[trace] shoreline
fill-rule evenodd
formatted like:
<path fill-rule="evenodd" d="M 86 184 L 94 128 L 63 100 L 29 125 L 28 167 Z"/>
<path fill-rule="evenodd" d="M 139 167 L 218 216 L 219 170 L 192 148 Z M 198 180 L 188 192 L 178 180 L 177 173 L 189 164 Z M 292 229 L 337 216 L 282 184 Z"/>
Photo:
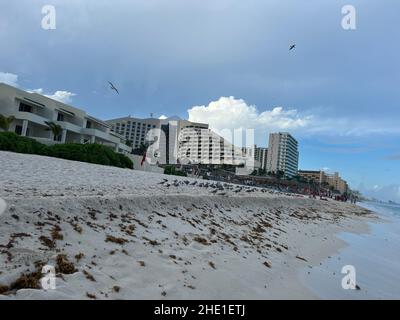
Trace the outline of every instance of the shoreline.
<path fill-rule="evenodd" d="M 352 300 L 365 299 L 369 300 L 384 299 L 400 299 L 400 289 L 395 285 L 400 282 L 400 277 L 397 272 L 400 266 L 400 260 L 396 258 L 400 249 L 400 218 L 388 215 L 376 208 L 372 207 L 366 203 L 360 203 L 360 206 L 374 211 L 375 218 L 368 222 L 369 231 L 367 233 L 361 232 L 362 233 L 344 231 L 338 232 L 337 237 L 346 245 L 334 254 L 323 260 L 313 269 L 311 273 L 304 269 L 300 271 L 298 276 L 303 285 L 319 299 L 339 299 Z M 341 287 L 341 282 L 345 274 L 341 274 L 341 268 L 346 265 L 352 265 L 356 273 L 356 280 L 359 290 L 343 290 Z"/>
<path fill-rule="evenodd" d="M 270 297 L 272 299 L 285 299 L 318 300 L 322 297 L 310 286 L 304 281 L 307 276 L 312 270 L 320 265 L 325 261 L 333 256 L 337 255 L 344 249 L 351 245 L 339 236 L 342 233 L 361 234 L 369 234 L 371 231 L 369 223 L 376 220 L 376 216 L 362 218 L 354 217 L 345 221 L 341 221 L 341 226 L 335 225 L 321 225 L 317 226 L 320 236 L 313 236 L 313 240 L 303 244 L 298 247 L 298 251 L 303 252 L 304 257 L 308 257 L 306 262 L 300 261 L 292 257 L 290 262 L 286 262 L 285 264 L 293 263 L 294 267 L 288 270 L 284 275 L 287 283 L 292 283 L 292 285 L 286 284 L 287 289 L 283 292 L 279 292 L 279 288 L 283 285 L 280 281 L 276 281 L 273 286 L 278 294 Z M 302 234 L 297 242 L 301 241 L 303 237 L 306 241 L 310 237 L 305 237 Z M 290 296 L 286 292 L 291 292 Z"/>
<path fill-rule="evenodd" d="M 71 274 L 58 267 L 57 289 L 48 291 L 33 289 L 8 290 L 0 299 L 242 299 L 317 299 L 295 276 L 301 268 L 317 263 L 343 246 L 343 242 L 335 237 L 341 231 L 362 232 L 366 231 L 366 222 L 373 217 L 367 210 L 353 205 L 331 201 L 322 201 L 268 190 L 158 174 L 151 174 L 51 158 L 0 152 L 0 163 L 5 169 L 0 189 L 0 195 L 8 204 L 7 211 L 0 218 L 0 270 L 0 285 L 10 286 L 22 273 L 30 274 L 36 270 L 33 263 L 40 262 L 57 266 L 60 259 L 71 264 Z M 58 256 L 65 254 L 65 261 Z"/>

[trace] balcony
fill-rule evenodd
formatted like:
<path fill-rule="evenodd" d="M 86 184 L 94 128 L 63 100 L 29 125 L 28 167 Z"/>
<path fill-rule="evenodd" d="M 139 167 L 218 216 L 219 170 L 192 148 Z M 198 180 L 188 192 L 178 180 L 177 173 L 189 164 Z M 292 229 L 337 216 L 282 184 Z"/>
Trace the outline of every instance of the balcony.
<path fill-rule="evenodd" d="M 55 123 L 56 123 L 62 127 L 62 128 L 67 130 L 70 131 L 81 134 L 83 128 L 80 126 L 74 124 L 70 122 L 64 121 L 55 121 Z"/>
<path fill-rule="evenodd" d="M 48 121 L 48 119 L 41 116 L 37 114 L 29 112 L 28 112 L 19 111 L 12 115 L 14 115 L 16 119 L 21 120 L 25 120 L 41 125 L 45 125 L 45 121 Z"/>
<path fill-rule="evenodd" d="M 97 129 L 87 128 L 82 128 L 81 133 L 86 135 L 93 136 L 97 137 L 110 142 L 118 144 L 119 142 L 120 144 L 120 139 L 117 137 L 113 136 L 108 133 L 101 131 Z"/>

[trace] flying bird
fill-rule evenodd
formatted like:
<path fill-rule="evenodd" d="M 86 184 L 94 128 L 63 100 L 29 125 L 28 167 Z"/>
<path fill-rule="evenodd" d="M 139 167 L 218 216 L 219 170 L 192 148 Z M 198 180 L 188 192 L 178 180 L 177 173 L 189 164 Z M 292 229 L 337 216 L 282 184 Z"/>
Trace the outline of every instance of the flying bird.
<path fill-rule="evenodd" d="M 290 51 L 296 48 L 296 44 L 292 44 L 289 49 L 289 51 Z"/>
<path fill-rule="evenodd" d="M 118 89 L 114 86 L 112 82 L 108 81 L 109 85 L 110 83 L 110 87 L 113 91 L 114 89 L 119 95 L 119 93 Z"/>

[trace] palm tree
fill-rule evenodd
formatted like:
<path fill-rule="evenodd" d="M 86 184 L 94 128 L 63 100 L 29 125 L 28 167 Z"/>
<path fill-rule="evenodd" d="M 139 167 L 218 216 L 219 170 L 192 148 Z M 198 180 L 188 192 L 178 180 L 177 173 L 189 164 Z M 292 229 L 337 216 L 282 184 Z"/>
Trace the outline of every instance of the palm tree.
<path fill-rule="evenodd" d="M 5 131 L 7 132 L 8 131 L 11 124 L 15 119 L 15 118 L 16 117 L 12 116 L 7 117 L 1 114 L 0 115 L 0 128 Z"/>
<path fill-rule="evenodd" d="M 52 132 L 54 137 L 54 141 L 59 141 L 61 140 L 61 136 L 63 129 L 61 126 L 53 122 L 51 122 L 45 121 L 45 124 L 49 127 L 45 130 Z"/>
<path fill-rule="evenodd" d="M 143 155 L 147 153 L 147 150 L 149 146 L 149 143 L 145 142 L 147 143 L 141 143 L 140 147 L 138 148 L 141 155 Z"/>

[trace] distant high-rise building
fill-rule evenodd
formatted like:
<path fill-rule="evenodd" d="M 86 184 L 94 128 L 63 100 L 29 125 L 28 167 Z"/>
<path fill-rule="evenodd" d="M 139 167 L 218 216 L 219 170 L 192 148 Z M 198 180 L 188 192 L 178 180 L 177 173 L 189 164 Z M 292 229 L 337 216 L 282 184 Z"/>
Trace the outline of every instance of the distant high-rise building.
<path fill-rule="evenodd" d="M 322 186 L 325 185 L 329 186 L 338 191 L 342 193 L 342 194 L 348 192 L 349 187 L 346 181 L 341 178 L 338 172 L 331 174 L 326 173 L 322 170 L 299 170 L 298 175 L 304 178 L 309 181 L 312 181 Z"/>
<path fill-rule="evenodd" d="M 259 164 L 260 162 L 260 169 L 265 170 L 266 170 L 267 160 L 268 148 L 257 147 L 256 145 L 255 152 L 255 159 Z"/>
<path fill-rule="evenodd" d="M 111 131 L 115 132 L 121 135 L 128 141 L 130 141 L 130 143 L 134 149 L 138 148 L 145 143 L 146 134 L 151 130 L 156 128 L 160 129 L 161 124 L 160 120 L 151 118 L 145 119 L 141 119 L 129 117 L 125 117 L 123 118 L 108 120 L 107 122 L 111 127 Z"/>
<path fill-rule="evenodd" d="M 255 144 L 253 148 L 249 147 L 243 147 L 242 150 L 243 154 L 247 156 L 254 157 L 254 167 L 255 169 L 259 169 L 266 170 L 268 149 L 266 148 L 258 147 Z"/>
<path fill-rule="evenodd" d="M 289 133 L 271 133 L 269 136 L 269 144 L 267 158 L 267 172 L 277 173 L 282 172 L 287 177 L 292 177 L 297 175 L 299 154 L 298 149 L 298 144 L 297 140 L 292 137 Z"/>

